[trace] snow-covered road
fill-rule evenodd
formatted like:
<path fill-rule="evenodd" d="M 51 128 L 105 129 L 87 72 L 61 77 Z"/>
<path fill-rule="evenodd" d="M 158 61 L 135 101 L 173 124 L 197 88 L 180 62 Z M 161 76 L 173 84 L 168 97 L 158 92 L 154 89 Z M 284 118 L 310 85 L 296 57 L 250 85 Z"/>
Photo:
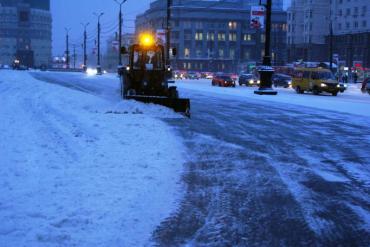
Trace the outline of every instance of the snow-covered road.
<path fill-rule="evenodd" d="M 171 129 L 157 117 L 179 117 L 170 111 L 160 107 L 120 101 L 117 92 L 117 83 L 102 85 L 95 79 L 85 78 L 95 91 L 73 90 L 39 81 L 30 76 L 28 72 L 16 72 L 2 70 L 0 74 L 0 230 L 0 247 L 43 246 L 142 246 L 151 242 L 152 233 L 156 226 L 174 210 L 181 195 L 180 177 L 184 161 L 182 152 L 183 148 Z M 52 74 L 69 82 L 72 77 L 82 78 L 82 74 L 72 74 L 71 78 L 66 77 L 61 73 Z"/>
<path fill-rule="evenodd" d="M 186 194 L 175 213 L 161 223 L 155 232 L 154 237 L 160 246 L 355 246 L 367 246 L 370 238 L 370 172 L 368 148 L 370 144 L 370 96 L 361 94 L 354 86 L 347 92 L 336 97 L 327 96 L 299 95 L 290 90 L 279 89 L 280 94 L 275 97 L 254 96 L 252 88 L 221 88 L 211 87 L 210 81 L 183 81 L 177 83 L 182 96 L 191 98 L 192 112 L 192 120 L 171 117 L 164 120 L 183 137 L 188 152 L 183 179 L 187 186 Z M 118 94 L 112 92 L 118 90 L 117 79 L 112 74 L 101 78 L 82 78 L 78 74 L 39 73 L 36 77 L 46 81 L 104 97 L 100 90 L 107 90 L 113 94 L 110 100 L 114 101 Z"/>

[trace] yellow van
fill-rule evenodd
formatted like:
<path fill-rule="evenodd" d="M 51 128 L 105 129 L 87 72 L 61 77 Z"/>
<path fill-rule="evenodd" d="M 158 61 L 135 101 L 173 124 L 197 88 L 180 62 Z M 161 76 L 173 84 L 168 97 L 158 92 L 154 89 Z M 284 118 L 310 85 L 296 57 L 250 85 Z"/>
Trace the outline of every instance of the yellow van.
<path fill-rule="evenodd" d="M 336 81 L 334 76 L 330 70 L 321 68 L 296 68 L 292 80 L 292 86 L 296 91 L 297 93 L 302 94 L 305 92 L 311 92 L 316 95 L 317 95 L 323 92 L 331 93 L 335 97 L 341 89 L 338 81 Z"/>

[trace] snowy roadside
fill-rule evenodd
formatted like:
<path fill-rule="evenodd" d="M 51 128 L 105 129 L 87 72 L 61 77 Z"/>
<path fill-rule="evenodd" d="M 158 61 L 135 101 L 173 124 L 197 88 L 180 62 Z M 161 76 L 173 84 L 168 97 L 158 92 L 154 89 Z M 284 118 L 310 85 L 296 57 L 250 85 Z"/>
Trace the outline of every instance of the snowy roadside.
<path fill-rule="evenodd" d="M 152 232 L 156 226 L 174 210 L 180 198 L 180 177 L 184 160 L 183 147 L 170 128 L 157 117 L 176 117 L 172 112 L 157 106 L 126 102 L 110 101 L 86 93 L 41 82 L 33 78 L 26 72 L 0 71 L 0 187 L 0 246 L 143 246 L 149 244 Z"/>
<path fill-rule="evenodd" d="M 309 107 L 322 110 L 334 111 L 342 113 L 359 115 L 366 117 L 370 117 L 370 96 L 367 94 L 362 94 L 360 90 L 360 84 L 354 85 L 350 85 L 349 89 L 342 94 L 340 94 L 336 97 L 324 95 L 316 96 L 309 94 L 299 95 L 292 89 L 276 88 L 279 93 L 277 96 L 260 96 L 254 94 L 255 87 L 242 87 L 238 86 L 235 88 L 229 88 L 211 87 L 211 80 L 202 79 L 198 80 L 177 80 L 176 85 L 181 89 L 185 89 L 197 91 L 204 93 L 210 93 L 216 96 L 231 97 L 235 98 L 253 100 L 253 102 L 261 104 L 272 104 L 270 103 L 284 104 L 287 106 L 298 106 Z"/>

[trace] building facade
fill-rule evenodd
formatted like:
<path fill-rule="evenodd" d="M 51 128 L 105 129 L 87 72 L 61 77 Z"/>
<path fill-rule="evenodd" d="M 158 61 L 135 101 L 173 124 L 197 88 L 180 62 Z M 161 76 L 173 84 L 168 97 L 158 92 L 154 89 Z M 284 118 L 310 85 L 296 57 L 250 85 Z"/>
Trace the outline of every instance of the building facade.
<path fill-rule="evenodd" d="M 340 0 L 332 0 L 331 13 L 332 11 L 333 39 L 333 45 L 334 43 L 333 51 L 339 61 L 347 67 L 365 67 L 370 68 L 370 4 L 369 0 L 358 0 L 354 1 Z M 327 37 L 328 43 L 330 37 Z"/>
<path fill-rule="evenodd" d="M 51 63 L 52 51 L 52 19 L 50 11 L 50 0 L 0 0 L 0 64 L 12 64 L 15 59 L 19 60 L 21 64 L 31 67 L 47 66 Z"/>
<path fill-rule="evenodd" d="M 328 48 L 325 37 L 330 33 L 330 1 L 314 0 L 306 1 L 308 0 L 292 0 L 292 4 L 288 9 L 288 18 L 287 22 L 288 26 L 287 42 L 288 50 L 288 58 L 289 62 L 301 59 L 305 61 L 328 61 L 329 57 Z"/>
<path fill-rule="evenodd" d="M 176 57 L 172 62 L 174 67 L 178 69 L 194 70 L 199 71 L 221 71 L 236 72 L 243 69 L 246 64 L 255 62 L 260 63 L 264 52 L 264 31 L 250 28 L 250 20 L 251 6 L 258 5 L 259 0 L 246 1 L 242 0 L 203 1 L 199 0 L 173 0 L 171 30 L 171 46 L 177 48 L 178 53 Z M 272 27 L 272 40 L 271 38 L 273 64 L 283 64 L 286 60 L 286 12 L 283 11 L 283 5 L 281 0 L 273 2 Z M 152 3 L 147 11 L 136 18 L 136 32 L 155 31 L 165 28 L 166 18 L 166 0 L 157 0 Z"/>

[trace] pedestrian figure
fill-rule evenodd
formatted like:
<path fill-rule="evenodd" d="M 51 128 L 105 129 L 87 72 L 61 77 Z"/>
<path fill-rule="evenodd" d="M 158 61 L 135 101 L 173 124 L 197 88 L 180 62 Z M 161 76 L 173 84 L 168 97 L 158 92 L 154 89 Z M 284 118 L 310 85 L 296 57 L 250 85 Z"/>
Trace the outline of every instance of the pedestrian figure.
<path fill-rule="evenodd" d="M 357 83 L 358 77 L 357 73 L 354 73 L 353 77 L 355 85 Z"/>

